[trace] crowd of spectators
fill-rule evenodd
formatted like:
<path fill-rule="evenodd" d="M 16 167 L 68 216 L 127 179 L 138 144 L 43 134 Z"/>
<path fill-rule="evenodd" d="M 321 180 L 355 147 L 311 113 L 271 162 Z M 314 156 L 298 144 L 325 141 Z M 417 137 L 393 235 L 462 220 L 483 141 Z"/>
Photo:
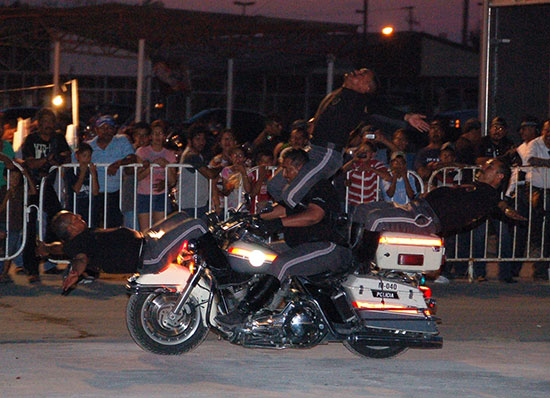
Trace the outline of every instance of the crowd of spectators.
<path fill-rule="evenodd" d="M 213 128 L 196 123 L 186 130 L 186 144 L 181 147 L 169 146 L 168 125 L 159 119 L 150 124 L 142 122 L 123 127 L 118 126 L 111 115 L 101 115 L 94 119 L 92 133 L 75 148 L 70 148 L 63 134 L 56 130 L 55 114 L 46 108 L 37 114 L 36 128 L 26 139 L 19 154 L 15 154 L 9 141 L 0 141 L 0 236 L 4 255 L 11 255 L 22 238 L 22 175 L 13 163 L 20 164 L 29 182 L 28 204 L 38 204 L 38 189 L 42 178 L 46 178 L 44 186 L 44 226 L 62 207 L 80 214 L 91 227 L 114 227 L 123 226 L 144 230 L 174 211 L 185 211 L 191 216 L 202 217 L 210 208 L 221 214 L 242 201 L 242 194 L 247 193 L 253 198 L 250 211 L 255 212 L 270 201 L 266 183 L 277 168 L 279 156 L 288 148 L 308 148 L 315 120 L 297 120 L 290 124 L 287 136 L 281 119 L 274 115 L 268 117 L 263 131 L 251 142 L 238 142 L 232 129 Z M 473 257 L 484 257 L 488 236 L 497 235 L 501 240 L 499 257 L 524 257 L 538 250 L 547 258 L 550 254 L 550 240 L 543 235 L 542 224 L 550 207 L 550 121 L 540 122 L 535 118 L 526 116 L 519 127 L 522 143 L 516 147 L 508 136 L 508 124 L 503 117 L 492 119 L 487 137 L 481 137 L 481 126 L 478 120 L 468 119 L 456 141 L 448 141 L 448 127 L 442 119 L 430 122 L 426 146 L 417 149 L 409 145 L 410 131 L 402 129 L 384 133 L 371 125 L 362 125 L 350 133 L 342 168 L 333 181 L 339 192 L 341 204 L 350 211 L 360 203 L 382 200 L 405 204 L 425 190 L 441 185 L 466 184 L 475 178 L 474 167 L 489 158 L 500 158 L 515 166 L 536 166 L 541 168 L 514 174 L 505 198 L 525 217 L 534 212 L 532 226 L 505 224 L 501 232 L 496 220 L 490 220 L 487 228 L 484 222 L 473 231 Z M 28 221 L 26 244 L 22 255 L 14 259 L 15 266 L 27 273 L 30 283 L 39 281 L 39 259 L 35 251 L 37 213 L 32 210 Z M 461 258 L 470 258 L 470 234 L 457 231 L 458 235 L 447 238 L 447 251 Z M 499 280 L 511 283 L 520 271 L 522 262 L 500 262 Z M 447 282 L 450 278 L 465 275 L 466 264 L 451 262 L 443 266 L 438 282 Z M 69 163 L 74 165 L 62 169 L 62 192 L 54 190 L 56 173 L 48 173 L 51 167 Z M 535 263 L 535 279 L 548 279 L 548 262 Z M 484 262 L 476 262 L 475 277 L 480 281 L 487 280 Z M 0 282 L 10 282 L 6 263 L 0 263 Z M 52 263 L 45 263 L 44 272 L 53 274 L 62 272 Z M 9 184 L 4 177 L 3 168 L 9 169 Z M 46 241 L 54 239 L 46 228 Z M 531 246 L 526 245 L 529 232 Z"/>

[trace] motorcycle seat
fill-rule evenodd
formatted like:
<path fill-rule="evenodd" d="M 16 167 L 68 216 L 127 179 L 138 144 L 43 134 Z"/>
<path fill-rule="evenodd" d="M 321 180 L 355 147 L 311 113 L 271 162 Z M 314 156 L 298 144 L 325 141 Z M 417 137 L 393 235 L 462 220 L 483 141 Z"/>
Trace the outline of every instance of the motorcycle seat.
<path fill-rule="evenodd" d="M 342 271 L 337 272 L 331 271 L 327 271 L 320 273 L 307 276 L 301 276 L 299 277 L 315 285 L 326 285 L 333 281 L 342 277 L 346 275 L 351 269 L 347 269 Z"/>

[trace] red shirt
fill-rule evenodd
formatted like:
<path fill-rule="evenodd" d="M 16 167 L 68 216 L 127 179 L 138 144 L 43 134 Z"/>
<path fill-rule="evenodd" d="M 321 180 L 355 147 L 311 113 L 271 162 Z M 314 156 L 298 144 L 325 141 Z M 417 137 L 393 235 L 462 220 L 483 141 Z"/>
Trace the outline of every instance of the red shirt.
<path fill-rule="evenodd" d="M 371 171 L 362 172 L 358 170 L 362 163 L 356 162 L 353 169 L 348 173 L 350 182 L 348 198 L 348 203 L 354 205 L 375 201 L 377 200 L 378 184 L 378 175 Z M 387 170 L 384 164 L 374 158 L 365 162 L 371 167 L 378 170 Z"/>

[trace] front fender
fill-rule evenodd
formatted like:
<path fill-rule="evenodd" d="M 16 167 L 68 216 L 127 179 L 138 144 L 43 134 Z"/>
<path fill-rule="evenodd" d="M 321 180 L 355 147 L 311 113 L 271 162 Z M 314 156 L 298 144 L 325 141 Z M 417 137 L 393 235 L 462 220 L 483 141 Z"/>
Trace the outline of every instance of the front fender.
<path fill-rule="evenodd" d="M 136 274 L 129 278 L 126 287 L 129 294 L 146 294 L 154 292 L 160 289 L 180 293 L 182 292 L 188 280 L 192 275 L 188 268 L 175 264 L 171 264 L 157 273 L 145 274 Z M 198 284 L 191 293 L 200 306 L 204 322 L 207 327 L 206 315 L 208 304 L 210 297 L 210 289 L 208 281 L 202 277 Z M 211 323 L 217 314 L 217 297 L 214 295 L 210 317 Z"/>
<path fill-rule="evenodd" d="M 177 264 L 170 264 L 162 270 L 156 273 L 137 274 L 132 277 L 135 282 L 143 287 L 158 286 L 175 289 L 179 292 L 183 289 L 188 279 L 190 278 L 191 274 L 188 268 Z"/>

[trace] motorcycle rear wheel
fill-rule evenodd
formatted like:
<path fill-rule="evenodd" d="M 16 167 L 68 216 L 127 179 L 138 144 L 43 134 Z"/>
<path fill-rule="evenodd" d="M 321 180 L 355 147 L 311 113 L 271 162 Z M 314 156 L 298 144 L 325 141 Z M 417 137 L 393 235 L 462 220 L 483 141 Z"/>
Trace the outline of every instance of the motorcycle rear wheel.
<path fill-rule="evenodd" d="M 158 292 L 147 294 L 133 294 L 129 299 L 126 315 L 127 327 L 132 338 L 143 350 L 162 355 L 180 355 L 195 349 L 206 337 L 210 329 L 203 324 L 201 310 L 193 296 L 189 298 L 183 309 L 183 314 L 175 320 L 171 320 L 168 315 L 174 306 L 179 295 L 162 292 Z"/>
<path fill-rule="evenodd" d="M 371 358 L 380 359 L 390 358 L 398 355 L 406 351 L 408 347 L 396 346 L 370 346 L 360 342 L 352 342 L 344 341 L 343 344 L 348 350 L 357 355 L 363 357 Z"/>

